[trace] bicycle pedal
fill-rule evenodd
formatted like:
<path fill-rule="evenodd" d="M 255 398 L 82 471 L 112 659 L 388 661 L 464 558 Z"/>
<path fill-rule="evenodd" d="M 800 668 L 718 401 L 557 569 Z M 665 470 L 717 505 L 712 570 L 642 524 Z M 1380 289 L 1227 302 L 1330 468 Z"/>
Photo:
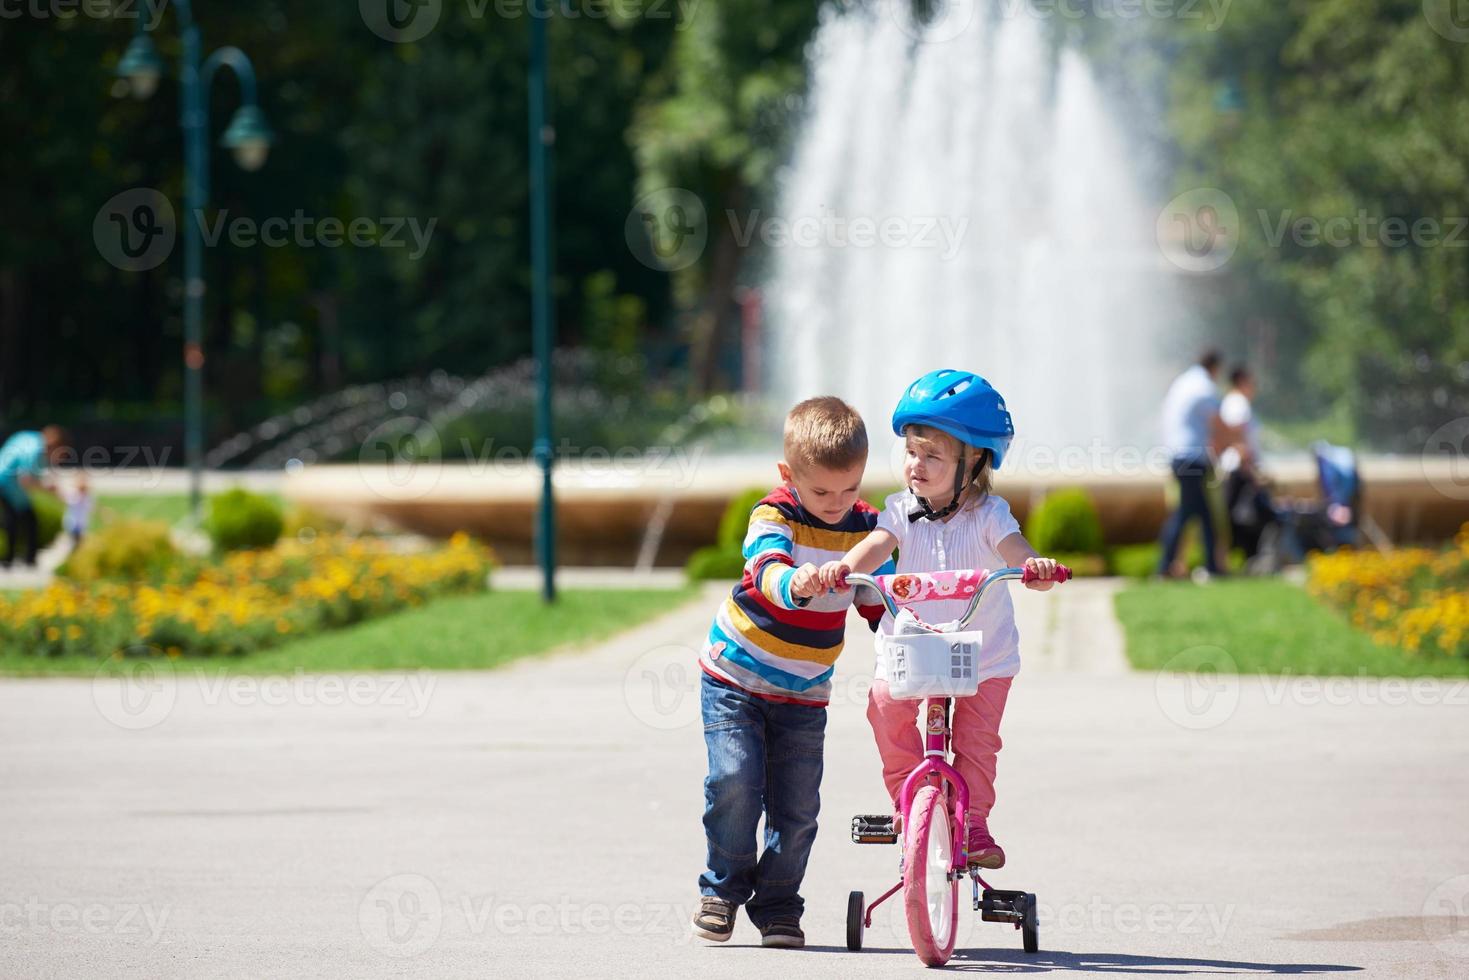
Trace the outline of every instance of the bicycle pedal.
<path fill-rule="evenodd" d="M 1019 891 L 985 889 L 982 894 L 980 901 L 975 907 L 981 914 L 982 921 L 1012 923 L 1021 921 L 1023 917 L 1023 901 L 1026 893 Z"/>
<path fill-rule="evenodd" d="M 852 826 L 852 839 L 855 844 L 887 844 L 896 843 L 898 836 L 894 827 L 894 817 L 890 814 L 883 815 L 858 815 L 853 817 Z"/>

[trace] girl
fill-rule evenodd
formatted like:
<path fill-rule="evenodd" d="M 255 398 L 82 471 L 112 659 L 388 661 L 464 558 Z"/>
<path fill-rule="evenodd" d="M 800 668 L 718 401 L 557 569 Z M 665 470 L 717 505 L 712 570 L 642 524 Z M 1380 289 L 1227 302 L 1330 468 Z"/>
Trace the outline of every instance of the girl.
<path fill-rule="evenodd" d="M 875 530 L 838 561 L 828 562 L 820 571 L 823 587 L 842 588 L 848 572 L 873 572 L 898 548 L 898 573 L 1025 566 L 1040 578 L 1028 587 L 1042 591 L 1050 589 L 1057 562 L 1039 556 L 1023 536 L 1005 501 L 990 492 L 992 472 L 999 468 L 1013 436 L 1012 420 L 999 393 L 983 378 L 968 372 L 946 369 L 928 373 L 908 387 L 892 417 L 893 432 L 907 440 L 904 473 L 907 489 L 888 497 Z M 1009 688 L 1020 667 L 1017 632 L 1010 597 L 1004 588 L 987 592 L 969 628 L 983 630 L 981 682 L 976 696 L 955 699 L 952 723 L 955 764 L 970 789 L 967 848 L 968 864 L 992 870 L 1004 866 L 1005 856 L 986 825 L 994 800 L 995 759 L 1001 745 L 999 728 Z M 883 777 L 896 808 L 903 780 L 923 759 L 923 745 L 915 720 L 921 701 L 893 699 L 889 693 L 883 656 L 879 655 L 867 712 L 883 764 Z M 930 623 L 959 618 L 968 600 L 937 600 L 925 604 L 921 615 Z M 885 634 L 893 633 L 893 617 L 885 614 L 878 629 Z"/>

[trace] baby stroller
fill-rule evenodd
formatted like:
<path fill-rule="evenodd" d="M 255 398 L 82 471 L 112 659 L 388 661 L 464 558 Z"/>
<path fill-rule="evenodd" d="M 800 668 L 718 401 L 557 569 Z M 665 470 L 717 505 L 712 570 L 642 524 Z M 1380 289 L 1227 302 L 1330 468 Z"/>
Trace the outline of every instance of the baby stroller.
<path fill-rule="evenodd" d="M 1287 499 L 1274 503 L 1272 519 L 1261 533 L 1259 553 L 1248 563 L 1247 570 L 1252 574 L 1276 573 L 1287 565 L 1299 564 L 1309 552 L 1332 552 L 1341 547 L 1357 545 L 1360 537 L 1362 486 L 1355 453 L 1349 448 L 1318 441 L 1310 447 L 1317 466 L 1319 499 Z"/>

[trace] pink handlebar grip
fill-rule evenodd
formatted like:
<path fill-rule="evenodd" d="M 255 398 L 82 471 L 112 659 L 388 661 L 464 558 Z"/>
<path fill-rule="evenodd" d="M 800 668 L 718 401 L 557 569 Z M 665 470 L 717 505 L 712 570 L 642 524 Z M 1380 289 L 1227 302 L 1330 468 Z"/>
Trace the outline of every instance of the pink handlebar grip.
<path fill-rule="evenodd" d="M 1063 583 L 1069 580 L 1073 574 L 1071 569 L 1067 566 L 1058 563 L 1053 577 L 1049 580 L 1058 583 Z M 1027 584 L 1033 581 L 1041 580 L 1039 576 L 1027 568 L 1024 573 L 1021 579 L 1022 584 Z"/>

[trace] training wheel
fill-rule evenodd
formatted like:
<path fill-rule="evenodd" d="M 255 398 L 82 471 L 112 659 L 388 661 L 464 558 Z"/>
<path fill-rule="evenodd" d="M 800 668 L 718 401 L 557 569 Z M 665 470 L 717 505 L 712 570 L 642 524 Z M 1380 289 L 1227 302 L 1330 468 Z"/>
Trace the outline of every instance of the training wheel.
<path fill-rule="evenodd" d="M 863 942 L 865 927 L 865 915 L 864 894 L 860 891 L 852 891 L 849 895 L 847 914 L 847 948 L 852 951 L 860 951 L 863 947 Z"/>
<path fill-rule="evenodd" d="M 1022 902 L 1022 914 L 1021 927 L 1025 953 L 1035 953 L 1039 950 L 1038 934 L 1037 897 L 1032 893 L 1026 893 Z"/>

